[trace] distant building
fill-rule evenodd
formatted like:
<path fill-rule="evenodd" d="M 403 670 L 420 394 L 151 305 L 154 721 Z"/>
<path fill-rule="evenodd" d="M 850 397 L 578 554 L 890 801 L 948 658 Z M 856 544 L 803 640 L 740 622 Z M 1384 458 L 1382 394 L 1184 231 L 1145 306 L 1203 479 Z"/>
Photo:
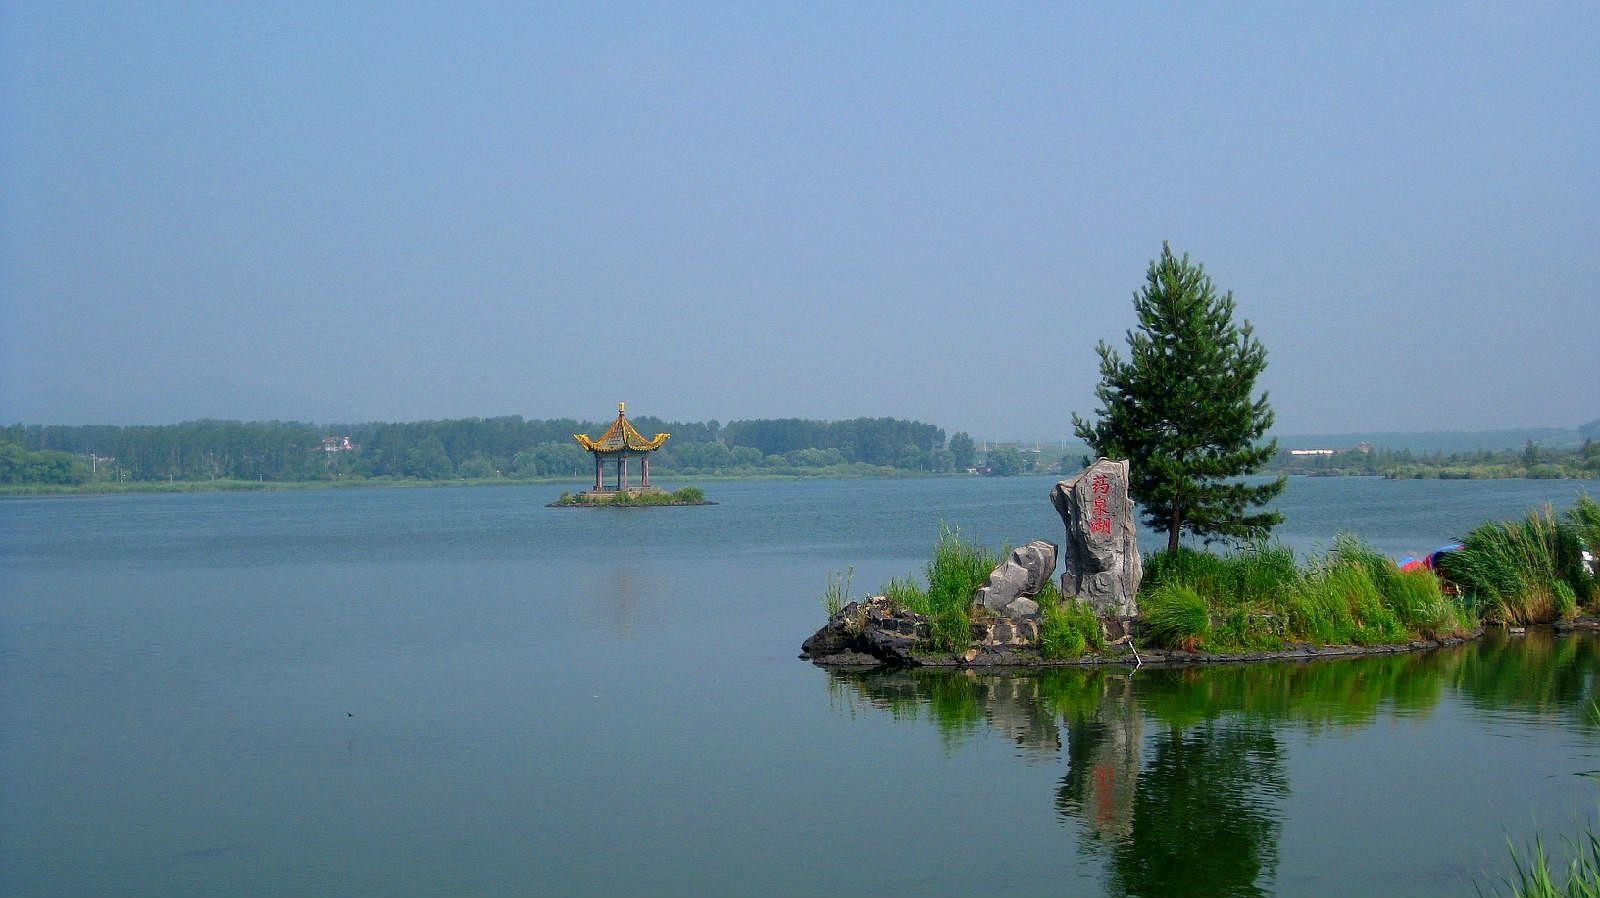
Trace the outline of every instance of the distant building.
<path fill-rule="evenodd" d="M 322 451 L 331 453 L 336 452 L 354 451 L 359 447 L 351 442 L 351 438 L 347 435 L 340 437 L 329 436 L 321 438 Z"/>
<path fill-rule="evenodd" d="M 1336 454 L 1336 450 L 1332 449 L 1319 448 L 1317 449 L 1293 449 L 1289 450 L 1289 455 L 1297 457 L 1316 456 L 1331 456 Z"/>

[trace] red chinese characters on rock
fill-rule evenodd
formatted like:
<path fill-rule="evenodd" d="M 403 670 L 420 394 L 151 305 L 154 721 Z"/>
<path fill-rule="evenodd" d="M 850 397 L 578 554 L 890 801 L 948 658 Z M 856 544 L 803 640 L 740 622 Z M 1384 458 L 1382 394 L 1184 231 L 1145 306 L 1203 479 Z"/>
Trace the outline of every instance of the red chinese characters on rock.
<path fill-rule="evenodd" d="M 1088 532 L 1092 535 L 1100 535 L 1109 537 L 1112 533 L 1112 522 L 1108 506 L 1111 489 L 1108 478 L 1102 474 L 1096 474 L 1091 480 L 1092 505 Z"/>

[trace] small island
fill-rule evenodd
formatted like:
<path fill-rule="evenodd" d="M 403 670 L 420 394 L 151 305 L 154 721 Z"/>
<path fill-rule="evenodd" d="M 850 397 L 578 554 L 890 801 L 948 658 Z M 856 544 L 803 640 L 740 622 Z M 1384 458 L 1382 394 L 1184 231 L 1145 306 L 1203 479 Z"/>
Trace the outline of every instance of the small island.
<path fill-rule="evenodd" d="M 1546 508 L 1521 521 L 1485 525 L 1427 559 L 1397 564 L 1352 537 L 1340 535 L 1332 551 L 1304 565 L 1269 536 L 1284 517 L 1270 506 L 1287 480 L 1250 481 L 1277 453 L 1276 440 L 1266 437 L 1274 417 L 1265 395 L 1254 392 L 1267 355 L 1248 321 L 1235 325 L 1233 294 L 1218 292 L 1203 268 L 1164 244 L 1134 301 L 1139 324 L 1127 333 L 1127 357 L 1102 341 L 1095 418 L 1072 417 L 1075 434 L 1101 457 L 1078 475 L 1057 484 L 1049 496 L 1067 531 L 1063 547 L 1040 538 L 997 556 L 945 532 L 927 566 L 925 586 L 909 576 L 858 602 L 849 599 L 848 578 L 832 577 L 824 601 L 829 621 L 802 644 L 802 657 L 824 665 L 1023 666 L 1249 661 L 1421 650 L 1476 637 L 1486 625 L 1575 624 L 1600 603 L 1594 547 L 1600 549 L 1600 505 L 1585 497 L 1563 517 Z M 1140 555 L 1136 517 L 1167 536 L 1165 551 Z M 1231 556 L 1190 549 L 1179 541 L 1183 535 L 1238 547 Z"/>
<path fill-rule="evenodd" d="M 671 493 L 651 485 L 650 478 L 650 454 L 660 448 L 671 436 L 667 433 L 658 433 L 650 438 L 644 437 L 627 418 L 625 403 L 619 401 L 617 418 L 597 440 L 585 434 L 574 434 L 572 438 L 595 458 L 593 489 L 575 494 L 566 492 L 546 507 L 650 507 L 703 505 L 716 504 L 705 500 L 703 491 L 696 487 L 685 487 Z M 629 460 L 639 459 L 640 481 L 638 488 L 629 486 Z M 614 465 L 615 477 L 614 486 L 608 489 L 603 478 L 608 461 Z"/>
<path fill-rule="evenodd" d="M 697 487 L 686 487 L 670 492 L 656 488 L 646 489 L 591 491 L 577 493 L 563 492 L 559 499 L 546 506 L 554 508 L 595 507 L 644 507 L 712 505 L 717 503 L 705 499 L 703 490 Z"/>
<path fill-rule="evenodd" d="M 1125 491 L 1127 463 L 1102 459 L 1078 477 L 1059 483 L 1050 495 L 1068 530 L 1064 549 L 1039 539 L 999 556 L 946 530 L 925 569 L 925 583 L 910 577 L 892 580 L 875 594 L 853 600 L 848 575 L 832 575 L 823 600 L 829 620 L 803 644 L 801 657 L 825 667 L 1017 668 L 1113 665 L 1156 666 L 1331 658 L 1419 651 L 1476 639 L 1492 626 L 1517 634 L 1534 625 L 1553 625 L 1557 632 L 1600 629 L 1600 565 L 1590 547 L 1600 545 L 1600 503 L 1586 496 L 1561 515 L 1546 506 L 1518 520 L 1485 523 L 1429 557 L 1395 562 L 1348 534 L 1339 537 L 1330 551 L 1302 563 L 1284 546 L 1258 541 L 1226 555 L 1182 547 L 1140 556 Z M 1053 579 L 1059 553 L 1066 572 Z"/>

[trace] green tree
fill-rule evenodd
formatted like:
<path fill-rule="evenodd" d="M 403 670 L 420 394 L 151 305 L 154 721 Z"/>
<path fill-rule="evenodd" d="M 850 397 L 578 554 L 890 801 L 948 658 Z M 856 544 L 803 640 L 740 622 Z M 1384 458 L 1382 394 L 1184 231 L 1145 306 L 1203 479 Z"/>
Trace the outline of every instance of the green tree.
<path fill-rule="evenodd" d="M 471 479 L 485 479 L 499 476 L 499 471 L 494 461 L 482 455 L 474 455 L 459 466 L 458 473 L 461 477 Z"/>
<path fill-rule="evenodd" d="M 926 453 L 916 445 L 908 443 L 902 446 L 894 459 L 894 467 L 911 470 L 919 470 L 927 467 Z"/>
<path fill-rule="evenodd" d="M 955 469 L 964 470 L 973 466 L 975 455 L 975 444 L 971 437 L 965 432 L 957 432 L 949 440 L 949 451 L 953 454 Z"/>
<path fill-rule="evenodd" d="M 452 476 L 454 466 L 442 443 L 437 437 L 429 436 L 407 453 L 405 475 L 427 480 L 443 479 Z"/>
<path fill-rule="evenodd" d="M 1124 362 L 1115 349 L 1102 341 L 1098 346 L 1101 380 L 1096 389 L 1098 422 L 1092 424 L 1073 414 L 1076 435 L 1103 456 L 1130 460 L 1130 490 L 1149 524 L 1168 533 L 1168 550 L 1177 549 L 1181 533 L 1239 539 L 1263 538 L 1283 519 L 1279 513 L 1247 510 L 1267 503 L 1284 489 L 1283 476 L 1268 484 L 1241 483 L 1237 478 L 1258 470 L 1277 453 L 1276 440 L 1259 443 L 1274 419 L 1265 393 L 1252 399 L 1256 379 L 1266 366 L 1266 352 L 1248 322 L 1235 326 L 1232 292 L 1219 296 L 1202 266 L 1175 256 L 1164 242 L 1160 258 L 1149 264 L 1144 288 L 1133 297 L 1139 326 L 1126 334 L 1130 360 Z"/>
<path fill-rule="evenodd" d="M 998 476 L 1011 476 L 1021 473 L 1025 468 L 1025 463 L 1021 454 L 1017 449 L 1010 447 L 997 447 L 989 452 L 987 459 L 991 474 Z"/>

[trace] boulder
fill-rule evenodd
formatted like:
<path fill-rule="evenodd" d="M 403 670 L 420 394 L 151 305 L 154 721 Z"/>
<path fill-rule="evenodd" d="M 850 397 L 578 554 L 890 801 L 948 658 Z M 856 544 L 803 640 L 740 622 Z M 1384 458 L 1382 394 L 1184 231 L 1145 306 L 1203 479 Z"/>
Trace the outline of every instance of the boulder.
<path fill-rule="evenodd" d="M 1014 550 L 1009 557 L 992 571 L 985 585 L 978 589 L 974 597 L 974 605 L 985 609 L 992 615 L 1011 618 L 1017 618 L 1038 613 L 1039 605 L 1030 598 L 1038 595 L 1055 571 L 1057 557 L 1057 546 L 1044 540 L 1034 540 Z"/>
<path fill-rule="evenodd" d="M 861 664 L 867 655 L 878 663 L 903 664 L 916 663 L 911 654 L 914 647 L 930 635 L 930 626 L 925 616 L 903 609 L 885 596 L 875 596 L 861 601 L 850 601 L 820 629 L 803 643 L 801 657 L 816 660 L 827 659 L 830 663 L 839 658 L 849 659 L 850 663 Z"/>
<path fill-rule="evenodd" d="M 830 618 L 827 623 L 802 643 L 802 658 L 819 658 L 853 650 L 861 630 L 862 615 L 860 603 L 851 601 Z"/>
<path fill-rule="evenodd" d="M 1062 595 L 1087 600 L 1102 618 L 1116 620 L 1120 627 L 1138 614 L 1136 595 L 1142 576 L 1142 562 L 1138 547 L 1135 509 L 1128 492 L 1129 462 L 1102 458 L 1076 476 L 1058 483 L 1051 492 L 1051 500 L 1065 524 L 1066 534 L 1061 581 Z"/>

